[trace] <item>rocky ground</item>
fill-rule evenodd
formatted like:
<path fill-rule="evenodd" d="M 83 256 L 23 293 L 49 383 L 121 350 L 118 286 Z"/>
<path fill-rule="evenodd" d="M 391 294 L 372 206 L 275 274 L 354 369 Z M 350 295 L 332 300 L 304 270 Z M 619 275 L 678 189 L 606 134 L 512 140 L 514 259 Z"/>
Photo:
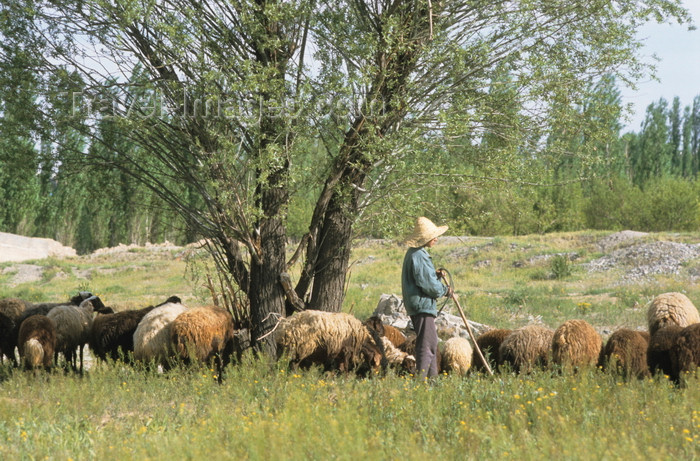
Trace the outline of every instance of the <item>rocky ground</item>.
<path fill-rule="evenodd" d="M 620 268 L 625 271 L 622 277 L 623 282 L 637 282 L 654 275 L 678 275 L 684 266 L 689 261 L 700 258 L 700 244 L 689 244 L 665 241 L 633 243 L 628 246 L 618 247 L 603 256 L 583 265 L 591 272 L 607 271 Z"/>

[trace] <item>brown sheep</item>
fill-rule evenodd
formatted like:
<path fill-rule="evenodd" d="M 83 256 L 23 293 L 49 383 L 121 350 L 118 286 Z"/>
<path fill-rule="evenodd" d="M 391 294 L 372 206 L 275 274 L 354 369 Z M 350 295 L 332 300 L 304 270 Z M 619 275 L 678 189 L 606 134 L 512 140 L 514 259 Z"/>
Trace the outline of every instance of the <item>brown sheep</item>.
<path fill-rule="evenodd" d="M 600 335 L 589 323 L 583 320 L 574 319 L 566 321 L 556 329 L 552 338 L 552 362 L 564 368 L 573 368 L 574 370 L 580 367 L 595 365 L 599 358 L 602 347 L 602 339 Z"/>
<path fill-rule="evenodd" d="M 32 306 L 29 302 L 22 300 L 18 298 L 5 298 L 0 300 L 0 312 L 6 315 L 11 318 L 16 319 L 27 309 Z"/>
<path fill-rule="evenodd" d="M 499 349 L 499 357 L 503 364 L 508 364 L 517 373 L 530 373 L 536 367 L 546 368 L 549 364 L 551 353 L 551 344 L 554 331 L 546 327 L 539 325 L 528 325 L 515 330 L 504 339 Z"/>
<path fill-rule="evenodd" d="M 205 306 L 190 309 L 177 316 L 173 322 L 170 330 L 171 340 L 176 356 L 187 363 L 195 361 L 207 364 L 215 361 L 220 382 L 224 366 L 230 361 L 233 350 L 234 329 L 232 316 L 226 309 L 212 306 Z"/>
<path fill-rule="evenodd" d="M 393 326 L 389 325 L 384 325 L 384 335 L 395 347 L 399 348 L 407 341 L 407 337 L 397 328 Z"/>
<path fill-rule="evenodd" d="M 673 292 L 661 294 L 657 296 L 648 304 L 647 313 L 648 328 L 650 335 L 654 335 L 657 330 L 666 326 L 676 325 L 681 327 L 685 327 L 695 323 L 700 323 L 700 315 L 697 309 L 687 296 L 681 293 Z"/>
<path fill-rule="evenodd" d="M 649 370 L 652 375 L 659 373 L 668 376 L 672 376 L 672 368 L 670 356 L 670 351 L 676 336 L 683 328 L 676 325 L 672 325 L 658 329 L 651 337 L 647 352 L 647 362 Z"/>
<path fill-rule="evenodd" d="M 627 378 L 634 376 L 641 379 L 650 375 L 647 360 L 647 352 L 649 345 L 649 337 L 648 333 L 623 328 L 615 331 L 608 339 L 600 354 L 600 358 L 598 364 L 603 370 L 613 369 L 623 376 Z"/>
<path fill-rule="evenodd" d="M 405 343 L 407 339 L 406 335 L 397 328 L 393 326 L 389 325 L 383 324 L 379 316 L 371 316 L 365 323 L 371 326 L 383 336 L 387 338 L 395 347 L 399 348 Z"/>
<path fill-rule="evenodd" d="M 670 351 L 670 356 L 672 368 L 671 378 L 679 385 L 684 374 L 689 373 L 694 373 L 697 368 L 700 367 L 700 322 L 686 327 L 677 334 Z"/>
<path fill-rule="evenodd" d="M 20 328 L 18 339 L 19 350 L 21 359 L 27 369 L 35 369 L 42 365 L 47 370 L 52 367 L 57 338 L 55 322 L 46 316 L 40 315 L 35 315 L 25 319 Z"/>
<path fill-rule="evenodd" d="M 476 338 L 476 343 L 484 356 L 489 362 L 492 368 L 497 369 L 501 362 L 499 355 L 499 350 L 500 346 L 504 340 L 513 330 L 507 329 L 493 329 L 485 332 Z M 475 348 L 473 352 L 472 362 L 472 366 L 475 371 L 486 371 L 487 369 L 478 352 Z"/>

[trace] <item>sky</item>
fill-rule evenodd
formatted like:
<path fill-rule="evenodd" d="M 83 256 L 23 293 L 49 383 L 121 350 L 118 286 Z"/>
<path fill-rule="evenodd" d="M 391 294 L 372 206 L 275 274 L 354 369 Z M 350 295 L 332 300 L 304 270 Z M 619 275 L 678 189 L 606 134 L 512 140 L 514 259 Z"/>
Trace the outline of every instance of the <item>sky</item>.
<path fill-rule="evenodd" d="M 669 24 L 649 24 L 641 29 L 639 36 L 644 41 L 643 57 L 650 58 L 653 54 L 662 60 L 657 63 L 657 77 L 660 81 L 648 79 L 639 82 L 637 91 L 622 89 L 622 104 L 632 103 L 634 107 L 631 119 L 623 129 L 622 132 L 639 132 L 648 105 L 663 98 L 670 103 L 676 95 L 680 98 L 681 108 L 692 104 L 694 97 L 700 95 L 700 0 L 683 0 L 684 6 L 689 10 L 698 29 L 689 32 L 687 25 Z"/>

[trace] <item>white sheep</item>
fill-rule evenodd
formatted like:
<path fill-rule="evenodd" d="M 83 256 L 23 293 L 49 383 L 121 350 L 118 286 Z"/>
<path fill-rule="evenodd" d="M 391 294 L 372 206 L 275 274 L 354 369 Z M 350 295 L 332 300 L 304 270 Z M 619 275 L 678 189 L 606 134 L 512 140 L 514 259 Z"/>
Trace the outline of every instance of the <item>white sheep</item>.
<path fill-rule="evenodd" d="M 275 335 L 279 355 L 287 354 L 291 364 L 306 367 L 313 365 L 322 365 L 326 370 L 355 371 L 362 373 L 376 369 L 387 361 L 384 355 L 384 344 L 381 338 L 381 332 L 377 332 L 371 325 L 366 325 L 350 314 L 307 310 L 281 320 Z"/>
<path fill-rule="evenodd" d="M 147 363 L 152 362 L 156 365 L 160 365 L 164 368 L 169 368 L 169 361 L 173 354 L 173 350 L 171 340 L 171 331 L 172 323 L 179 315 L 187 310 L 187 307 L 179 303 L 167 303 L 157 307 L 144 316 L 137 326 L 133 336 L 134 350 L 134 360 Z"/>
<path fill-rule="evenodd" d="M 389 366 L 397 368 L 402 372 L 415 373 L 415 356 L 403 351 L 394 345 L 390 338 L 383 336 L 381 338 L 384 348 L 384 353 Z"/>
<path fill-rule="evenodd" d="M 471 344 L 467 339 L 459 336 L 455 336 L 445 341 L 442 353 L 442 370 L 446 372 L 454 372 L 460 376 L 464 376 L 471 366 L 473 351 Z"/>
<path fill-rule="evenodd" d="M 686 327 L 692 324 L 700 323 L 700 315 L 697 309 L 687 296 L 681 293 L 675 292 L 671 292 L 658 295 L 647 305 L 647 317 L 649 334 L 653 336 L 655 332 L 661 328 L 668 326 L 675 325 L 682 327 Z"/>

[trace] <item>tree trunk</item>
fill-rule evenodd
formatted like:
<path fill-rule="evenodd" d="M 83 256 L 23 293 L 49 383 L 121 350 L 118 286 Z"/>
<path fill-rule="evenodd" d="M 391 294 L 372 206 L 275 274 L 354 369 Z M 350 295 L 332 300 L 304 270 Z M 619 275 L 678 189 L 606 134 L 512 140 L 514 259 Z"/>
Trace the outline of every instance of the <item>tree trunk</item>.
<path fill-rule="evenodd" d="M 319 247 L 314 276 L 310 308 L 334 312 L 341 312 L 345 291 L 346 276 L 351 253 L 352 233 L 352 228 L 357 216 L 362 186 L 369 166 L 365 161 L 356 167 L 348 168 L 341 181 L 341 185 L 335 189 L 326 212 L 319 236 Z"/>
<path fill-rule="evenodd" d="M 279 281 L 280 274 L 285 271 L 285 261 L 284 254 L 285 242 L 284 227 L 280 218 L 273 218 L 265 221 L 261 227 L 261 233 L 262 251 L 265 256 L 261 261 L 251 261 L 249 299 L 252 325 L 251 332 L 251 342 L 258 351 L 266 353 L 272 357 L 276 357 L 276 347 L 273 334 L 268 335 L 273 329 L 281 317 L 284 316 L 285 300 L 284 292 Z"/>
<path fill-rule="evenodd" d="M 251 344 L 260 352 L 266 353 L 272 357 L 276 357 L 276 346 L 273 335 L 269 334 L 284 315 L 285 309 L 285 296 L 283 288 L 280 282 L 280 275 L 286 271 L 286 234 L 285 219 L 281 210 L 286 201 L 287 193 L 283 185 L 279 185 L 279 181 L 287 171 L 283 170 L 270 177 L 270 184 L 275 184 L 261 193 L 261 205 L 264 216 L 258 221 L 259 237 L 259 255 L 251 257 L 250 266 L 250 284 L 248 296 L 250 302 L 251 324 Z"/>
<path fill-rule="evenodd" d="M 348 210 L 343 210 L 342 204 L 338 194 L 334 194 L 332 201 L 329 205 L 319 237 L 319 250 L 313 283 L 312 293 L 309 308 L 340 313 L 345 292 L 345 281 L 351 249 L 352 227 L 355 215 Z"/>

